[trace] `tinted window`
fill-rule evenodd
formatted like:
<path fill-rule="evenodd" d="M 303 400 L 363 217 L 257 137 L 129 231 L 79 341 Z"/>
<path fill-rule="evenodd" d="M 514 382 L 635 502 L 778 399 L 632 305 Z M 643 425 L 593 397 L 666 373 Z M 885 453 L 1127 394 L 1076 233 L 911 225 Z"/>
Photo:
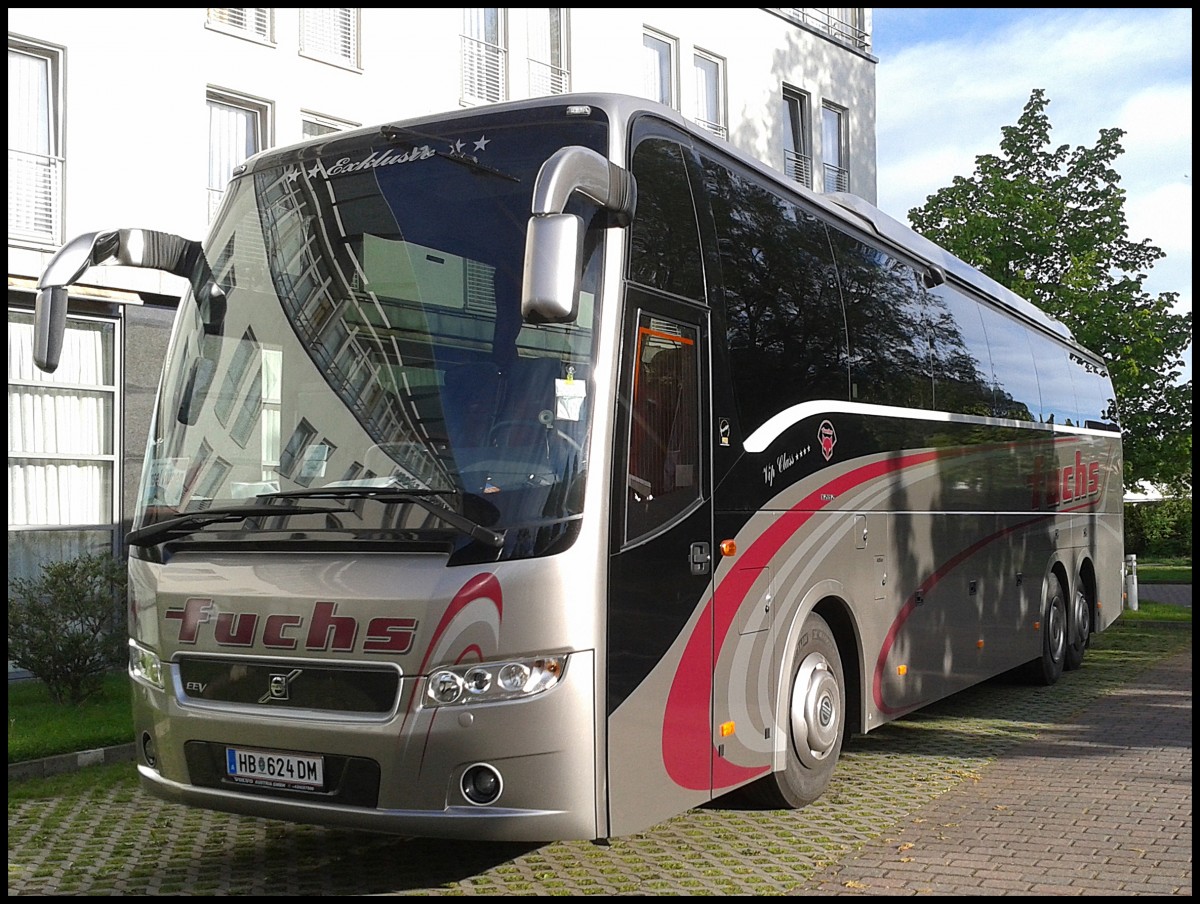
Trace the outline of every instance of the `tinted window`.
<path fill-rule="evenodd" d="M 637 182 L 636 212 L 631 231 L 630 280 L 689 298 L 703 299 L 704 295 L 699 239 L 683 150 L 676 141 L 653 136 L 641 142 L 635 150 L 632 169 Z"/>
<path fill-rule="evenodd" d="M 724 281 L 726 330 L 732 380 L 742 431 L 750 432 L 783 407 L 810 399 L 847 399 L 849 380 L 844 318 L 825 223 L 770 191 L 756 179 L 710 158 L 703 161 L 704 184 L 712 207 Z"/>
<path fill-rule="evenodd" d="M 991 416 L 993 408 L 992 371 L 986 335 L 977 302 L 947 285 L 942 285 L 928 291 L 930 351 L 934 381 L 934 407 L 938 410 L 984 416 Z"/>
<path fill-rule="evenodd" d="M 1053 423 L 1061 425 L 1083 425 L 1076 402 L 1067 349 L 1040 332 L 1032 331 L 1029 336 L 1036 366 L 1041 395 L 1041 420 L 1046 423 Z"/>
<path fill-rule="evenodd" d="M 849 337 L 851 381 L 850 398 L 857 401 L 927 409 L 933 407 L 933 389 L 925 294 L 920 278 L 912 268 L 889 254 L 846 235 L 832 231 Z"/>
<path fill-rule="evenodd" d="M 1119 421 L 1116 409 L 1115 397 L 1107 368 L 1086 359 L 1071 351 L 1068 356 L 1072 379 L 1082 424 L 1089 427 L 1116 427 Z"/>
<path fill-rule="evenodd" d="M 984 305 L 979 305 L 986 331 L 992 366 L 992 379 L 994 394 L 994 416 L 1031 422 L 1039 410 L 1041 395 L 1027 328 L 1012 317 Z"/>

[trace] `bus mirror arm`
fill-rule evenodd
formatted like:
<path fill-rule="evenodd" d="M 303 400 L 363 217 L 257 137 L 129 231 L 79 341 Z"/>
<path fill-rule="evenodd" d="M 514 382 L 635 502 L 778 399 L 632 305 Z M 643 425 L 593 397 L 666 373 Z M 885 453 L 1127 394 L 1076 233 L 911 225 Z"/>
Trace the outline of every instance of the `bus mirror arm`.
<path fill-rule="evenodd" d="M 612 215 L 617 226 L 630 224 L 636 205 L 636 182 L 631 173 L 592 150 L 578 146 L 567 146 L 552 154 L 541 167 L 533 189 L 532 210 L 527 230 L 521 306 L 522 316 L 528 322 L 570 323 L 577 315 L 583 253 L 584 223 L 579 216 L 563 212 L 575 191 L 593 200 Z"/>
<path fill-rule="evenodd" d="M 54 254 L 38 282 L 35 310 L 34 362 L 43 372 L 55 372 L 59 363 L 64 339 L 69 287 L 79 280 L 89 267 L 110 263 L 120 265 L 162 270 L 186 278 L 192 275 L 201 254 L 201 243 L 158 231 L 138 229 L 121 229 L 81 234 L 66 244 Z"/>

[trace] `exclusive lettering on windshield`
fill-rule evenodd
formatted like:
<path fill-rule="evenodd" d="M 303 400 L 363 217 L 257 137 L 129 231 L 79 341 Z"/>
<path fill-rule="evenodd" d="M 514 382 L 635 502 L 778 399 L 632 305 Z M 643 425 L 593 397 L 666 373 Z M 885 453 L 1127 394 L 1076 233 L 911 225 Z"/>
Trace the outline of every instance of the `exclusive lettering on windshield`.
<path fill-rule="evenodd" d="M 438 156 L 439 152 L 426 144 L 405 151 L 397 150 L 373 151 L 363 160 L 353 161 L 348 157 L 341 158 L 334 164 L 327 167 L 318 159 L 306 174 L 311 178 L 321 175 L 328 177 L 387 166 L 429 159 Z M 460 140 L 450 144 L 448 153 L 459 156 L 463 155 L 464 143 Z M 473 144 L 473 151 L 485 150 L 491 140 L 482 135 Z M 299 168 L 289 166 L 284 175 L 292 182 L 300 176 Z"/>

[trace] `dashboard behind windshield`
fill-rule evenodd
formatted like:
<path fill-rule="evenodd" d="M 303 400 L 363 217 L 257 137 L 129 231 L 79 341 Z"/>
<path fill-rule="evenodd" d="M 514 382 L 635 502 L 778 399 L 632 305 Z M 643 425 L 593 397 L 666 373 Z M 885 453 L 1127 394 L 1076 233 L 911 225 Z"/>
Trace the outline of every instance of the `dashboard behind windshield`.
<path fill-rule="evenodd" d="M 439 538 L 457 552 L 483 545 L 438 505 L 506 538 L 502 546 L 479 556 L 547 555 L 570 542 L 581 507 L 588 456 L 594 318 L 602 215 L 587 199 L 573 198 L 568 209 L 590 224 L 579 316 L 572 324 L 527 324 L 519 317 L 524 240 L 535 176 L 544 160 L 564 145 L 581 145 L 605 154 L 606 128 L 601 113 L 569 120 L 563 107 L 356 133 L 263 158 L 233 183 L 204 249 L 212 292 L 224 298 L 219 308 L 183 300 L 167 366 L 135 526 L 145 528 L 188 512 L 229 508 L 229 517 L 190 520 L 176 542 L 427 542 Z M 305 495 L 342 500 L 333 512 L 309 505 L 290 515 L 286 508 Z M 279 516 L 263 517 L 260 503 L 279 504 Z M 254 516 L 238 517 L 237 507 L 252 505 Z"/>

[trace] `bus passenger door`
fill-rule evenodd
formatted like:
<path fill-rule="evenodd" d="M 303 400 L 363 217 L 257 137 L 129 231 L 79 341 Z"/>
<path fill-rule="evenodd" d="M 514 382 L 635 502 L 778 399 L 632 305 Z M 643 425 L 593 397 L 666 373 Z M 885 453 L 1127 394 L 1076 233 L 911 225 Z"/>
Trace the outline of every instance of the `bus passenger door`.
<path fill-rule="evenodd" d="M 709 799 L 711 786 L 712 522 L 707 309 L 631 288 L 629 294 L 619 380 L 608 592 L 607 684 L 609 805 L 612 834 L 634 831 Z"/>

